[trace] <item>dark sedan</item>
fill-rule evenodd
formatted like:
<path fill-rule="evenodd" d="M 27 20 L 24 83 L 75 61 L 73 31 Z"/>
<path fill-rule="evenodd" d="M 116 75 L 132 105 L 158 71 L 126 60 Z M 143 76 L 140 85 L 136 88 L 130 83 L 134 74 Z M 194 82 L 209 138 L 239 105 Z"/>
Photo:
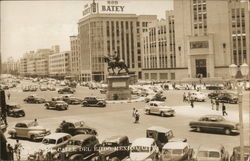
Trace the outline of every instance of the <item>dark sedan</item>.
<path fill-rule="evenodd" d="M 238 103 L 238 98 L 236 94 L 230 93 L 223 93 L 219 94 L 217 98 L 218 98 L 219 102 L 223 103 L 227 103 L 236 104 Z"/>
<path fill-rule="evenodd" d="M 205 131 L 209 131 L 214 132 L 221 131 L 228 135 L 232 134 L 234 132 L 238 132 L 239 128 L 239 124 L 237 123 L 235 123 L 225 120 L 225 118 L 219 115 L 204 115 L 206 116 L 202 116 L 198 121 L 191 121 L 189 124 L 190 127 L 198 132 Z"/>
<path fill-rule="evenodd" d="M 23 109 L 21 109 L 19 104 L 8 104 L 6 105 L 7 111 L 7 116 L 14 117 L 24 117 L 25 115 L 25 113 Z"/>
<path fill-rule="evenodd" d="M 37 96 L 29 96 L 23 100 L 25 101 L 23 102 L 34 104 L 41 104 L 46 102 L 45 99 L 36 97 Z"/>

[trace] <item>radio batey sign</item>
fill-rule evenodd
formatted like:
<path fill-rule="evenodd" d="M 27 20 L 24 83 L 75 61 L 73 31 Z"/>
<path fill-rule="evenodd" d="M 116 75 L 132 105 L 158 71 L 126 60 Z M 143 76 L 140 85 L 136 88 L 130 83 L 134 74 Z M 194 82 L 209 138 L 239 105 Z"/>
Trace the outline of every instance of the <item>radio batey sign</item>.
<path fill-rule="evenodd" d="M 100 5 L 101 7 L 99 11 L 99 4 L 94 1 L 90 4 L 86 4 L 84 7 L 84 9 L 82 13 L 83 13 L 83 16 L 87 16 L 87 15 L 101 12 L 102 13 L 119 13 L 124 12 L 124 10 L 125 6 L 119 5 L 118 1 L 114 0 L 108 0 L 107 3 L 108 4 L 102 4 Z"/>

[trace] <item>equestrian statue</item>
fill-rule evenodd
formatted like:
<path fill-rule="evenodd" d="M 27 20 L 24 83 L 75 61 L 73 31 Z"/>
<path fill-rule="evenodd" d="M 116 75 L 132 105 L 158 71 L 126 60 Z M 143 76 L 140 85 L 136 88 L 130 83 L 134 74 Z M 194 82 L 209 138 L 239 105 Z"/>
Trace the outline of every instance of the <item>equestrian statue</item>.
<path fill-rule="evenodd" d="M 125 63 L 124 60 L 120 59 L 120 58 L 116 53 L 116 51 L 113 55 L 109 56 L 104 56 L 104 62 L 108 63 L 108 67 L 107 69 L 110 74 L 110 69 L 112 69 L 113 75 L 119 75 L 120 73 L 120 71 L 125 70 L 125 72 L 128 74 L 129 73 L 128 68 Z M 115 69 L 118 68 L 118 72 L 116 74 Z"/>

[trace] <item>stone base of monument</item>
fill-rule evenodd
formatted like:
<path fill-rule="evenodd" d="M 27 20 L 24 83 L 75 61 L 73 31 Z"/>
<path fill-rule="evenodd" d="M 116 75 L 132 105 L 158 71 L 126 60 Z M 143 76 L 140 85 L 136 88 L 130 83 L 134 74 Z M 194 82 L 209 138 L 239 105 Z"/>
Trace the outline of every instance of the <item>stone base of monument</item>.
<path fill-rule="evenodd" d="M 129 88 L 129 80 L 130 76 L 128 75 L 114 75 L 112 76 L 108 76 L 107 79 L 108 87 L 106 97 L 107 100 L 126 100 L 131 99 L 131 90 Z"/>

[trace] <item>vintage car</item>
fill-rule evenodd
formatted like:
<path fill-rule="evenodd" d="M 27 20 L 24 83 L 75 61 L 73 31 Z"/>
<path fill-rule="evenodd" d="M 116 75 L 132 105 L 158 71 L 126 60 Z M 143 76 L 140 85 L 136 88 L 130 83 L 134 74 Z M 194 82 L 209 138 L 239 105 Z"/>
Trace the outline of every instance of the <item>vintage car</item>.
<path fill-rule="evenodd" d="M 149 138 L 153 138 L 155 141 L 160 150 L 161 150 L 164 145 L 169 142 L 173 142 L 178 141 L 185 142 L 188 140 L 185 138 L 175 138 L 172 130 L 170 129 L 165 128 L 163 127 L 157 126 L 154 126 L 147 128 L 146 133 L 146 137 Z"/>
<path fill-rule="evenodd" d="M 66 96 L 62 96 L 62 100 L 67 103 L 73 105 L 77 105 L 82 103 L 82 100 L 75 97 L 73 97 L 70 95 L 64 95 Z"/>
<path fill-rule="evenodd" d="M 56 132 L 62 132 L 67 133 L 73 136 L 80 134 L 84 134 L 97 135 L 97 131 L 93 128 L 89 127 L 86 125 L 85 125 L 84 121 L 63 121 L 60 125 L 56 130 Z"/>
<path fill-rule="evenodd" d="M 237 104 L 238 102 L 238 96 L 236 94 L 232 93 L 220 93 L 217 98 L 218 98 L 219 102 L 224 103 Z"/>
<path fill-rule="evenodd" d="M 164 145 L 162 149 L 160 160 L 163 161 L 182 161 L 191 160 L 192 158 L 193 153 L 193 149 L 191 148 L 190 147 L 188 143 L 184 142 L 180 142 L 176 141 L 178 142 L 169 142 Z"/>
<path fill-rule="evenodd" d="M 87 158 L 91 158 L 96 155 L 97 151 L 95 149 L 96 145 L 100 144 L 99 143 L 98 139 L 93 135 L 85 135 L 81 134 L 75 136 L 70 139 L 69 140 L 65 148 L 62 149 L 60 153 L 56 154 L 54 157 L 54 159 L 65 160 L 91 160 Z"/>
<path fill-rule="evenodd" d="M 94 107 L 106 107 L 106 101 L 103 99 L 99 99 L 95 97 L 85 97 L 83 101 L 82 102 L 82 106 L 87 107 L 91 106 Z"/>
<path fill-rule="evenodd" d="M 47 91 L 47 89 L 48 87 L 44 85 L 41 85 L 40 87 L 40 91 Z"/>
<path fill-rule="evenodd" d="M 208 90 L 223 90 L 224 89 L 223 86 L 215 85 L 207 85 L 206 88 Z"/>
<path fill-rule="evenodd" d="M 7 116 L 14 117 L 24 117 L 25 115 L 25 113 L 23 109 L 20 108 L 22 107 L 18 104 L 13 103 L 11 104 L 7 104 L 6 106 L 7 112 Z"/>
<path fill-rule="evenodd" d="M 46 102 L 45 99 L 36 97 L 37 96 L 32 95 L 30 96 L 29 96 L 23 100 L 25 101 L 23 102 L 34 104 L 41 104 Z"/>
<path fill-rule="evenodd" d="M 225 120 L 225 118 L 219 115 L 204 115 L 206 116 L 202 116 L 198 121 L 191 121 L 189 124 L 190 127 L 198 132 L 205 131 L 217 132 L 220 131 L 224 132 L 227 135 L 229 135 L 233 133 L 234 132 L 239 132 L 239 125 L 240 124 Z"/>
<path fill-rule="evenodd" d="M 148 106 L 145 107 L 145 110 L 146 114 L 155 114 L 159 115 L 163 117 L 166 116 L 174 116 L 175 114 L 175 110 L 170 107 L 169 107 L 163 104 L 165 103 L 157 101 L 152 101 L 150 102 L 149 102 Z"/>
<path fill-rule="evenodd" d="M 38 151 L 35 151 L 34 154 L 29 154 L 28 159 L 29 161 L 34 160 L 36 160 L 36 154 L 40 152 L 41 150 L 45 155 L 49 153 L 50 153 L 52 158 L 55 154 L 56 154 L 62 149 L 65 147 L 69 140 L 72 136 L 66 133 L 54 133 L 44 137 L 40 146 L 38 146 Z"/>
<path fill-rule="evenodd" d="M 64 110 L 67 110 L 68 108 L 68 104 L 66 102 L 62 101 L 50 101 L 48 102 L 44 105 L 46 108 L 47 109 Z"/>
<path fill-rule="evenodd" d="M 66 88 L 60 89 L 59 88 L 58 93 L 61 94 L 72 94 L 76 91 L 75 90 L 69 87 L 64 87 Z"/>
<path fill-rule="evenodd" d="M 97 154 L 99 155 L 92 159 L 98 161 L 103 161 L 118 160 L 122 160 L 127 157 L 129 156 L 129 147 L 130 145 L 129 140 L 127 136 L 113 136 L 109 138 L 106 138 L 100 145 L 96 146 L 96 150 L 100 153 Z"/>
<path fill-rule="evenodd" d="M 32 86 L 29 86 L 29 91 L 33 92 L 37 91 L 38 87 L 34 85 L 30 85 Z"/>
<path fill-rule="evenodd" d="M 42 139 L 46 136 L 50 134 L 50 130 L 43 128 L 45 127 L 40 126 L 36 126 L 32 125 L 32 123 L 27 122 L 23 122 L 21 123 L 17 123 L 13 128 L 8 131 L 8 133 L 11 137 L 12 138 L 16 138 L 18 137 L 23 138 L 27 138 L 33 141 L 36 141 Z"/>
<path fill-rule="evenodd" d="M 147 103 L 151 101 L 159 101 L 164 102 L 166 99 L 166 97 L 161 94 L 163 93 L 158 93 L 160 92 L 157 93 L 152 96 L 152 94 L 148 95 L 145 99 L 146 104 Z"/>
<path fill-rule="evenodd" d="M 219 148 L 199 147 L 198 151 L 197 152 L 195 157 L 195 161 L 228 161 L 229 157 L 229 153 L 225 150 L 224 146 L 220 145 L 220 146 L 217 147 Z"/>
<path fill-rule="evenodd" d="M 240 146 L 235 147 L 233 149 L 233 153 L 230 158 L 230 161 L 241 161 L 240 158 Z M 242 147 L 244 148 L 244 161 L 249 161 L 250 159 L 250 146 L 246 146 Z"/>
<path fill-rule="evenodd" d="M 106 94 L 107 93 L 107 89 L 105 88 L 101 88 L 100 91 L 101 94 Z"/>
<path fill-rule="evenodd" d="M 206 95 L 204 93 L 200 92 L 191 92 L 191 96 L 190 94 L 191 99 L 197 102 L 205 102 L 206 98 Z"/>
<path fill-rule="evenodd" d="M 129 160 L 132 161 L 138 161 L 151 160 L 153 161 L 157 159 L 158 155 L 158 148 L 154 139 L 150 138 L 139 138 L 135 140 L 134 140 L 131 145 L 130 150 Z"/>
<path fill-rule="evenodd" d="M 214 91 L 208 94 L 208 98 L 212 99 L 216 99 L 219 95 L 220 94 L 223 92 L 217 90 L 215 91 Z"/>

